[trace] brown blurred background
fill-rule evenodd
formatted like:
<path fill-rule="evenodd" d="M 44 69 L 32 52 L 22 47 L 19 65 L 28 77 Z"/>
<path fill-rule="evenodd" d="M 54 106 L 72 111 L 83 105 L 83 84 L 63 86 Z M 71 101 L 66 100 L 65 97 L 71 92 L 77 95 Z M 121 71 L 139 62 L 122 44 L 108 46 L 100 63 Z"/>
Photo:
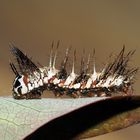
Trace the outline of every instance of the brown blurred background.
<path fill-rule="evenodd" d="M 38 61 L 44 65 L 48 65 L 48 61 L 50 45 L 53 40 L 57 42 L 59 39 L 61 43 L 59 54 L 59 59 L 61 60 L 64 53 L 65 48 L 71 45 L 74 48 L 76 48 L 78 57 L 77 60 L 77 70 L 78 68 L 81 53 L 84 47 L 87 55 L 94 47 L 96 50 L 96 54 L 97 58 L 96 62 L 99 71 L 100 68 L 106 60 L 107 56 L 111 53 L 118 53 L 124 44 L 126 45 L 126 50 L 136 49 L 136 53 L 132 59 L 131 64 L 139 67 L 140 65 L 139 58 L 140 60 L 140 1 L 138 0 L 79 0 L 26 0 L 22 1 L 18 0 L 0 0 L 0 62 L 1 66 L 0 71 L 1 78 L 0 79 L 0 95 L 11 95 L 11 84 L 14 76 L 10 69 L 8 64 L 11 56 L 9 50 L 9 43 L 12 42 L 31 56 L 33 56 L 34 62 Z M 140 126 L 138 125 L 123 130 L 95 138 L 91 138 L 94 140 L 102 140 L 106 139 L 111 140 L 111 139 L 118 140 L 129 140 L 133 139 L 138 140 L 140 136 L 139 132 Z M 135 91 L 138 94 L 140 91 L 139 85 L 140 79 L 140 75 L 138 72 L 136 79 L 136 84 L 134 85 Z"/>

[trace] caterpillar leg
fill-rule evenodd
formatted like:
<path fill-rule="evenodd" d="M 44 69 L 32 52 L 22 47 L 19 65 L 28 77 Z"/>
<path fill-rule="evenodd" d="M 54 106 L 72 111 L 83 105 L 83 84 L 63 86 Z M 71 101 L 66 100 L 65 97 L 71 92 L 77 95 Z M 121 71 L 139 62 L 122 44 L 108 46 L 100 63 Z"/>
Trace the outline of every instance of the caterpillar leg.
<path fill-rule="evenodd" d="M 60 97 L 64 95 L 63 93 L 59 92 L 54 92 L 55 96 L 56 97 Z"/>
<path fill-rule="evenodd" d="M 110 88 L 104 87 L 101 91 L 101 88 L 98 92 L 98 96 L 101 97 L 112 96 L 111 92 L 112 94 L 112 92 Z"/>
<path fill-rule="evenodd" d="M 13 93 L 13 98 L 16 99 L 20 100 L 21 99 L 26 99 L 26 96 L 24 95 L 18 95 L 15 93 Z"/>
<path fill-rule="evenodd" d="M 53 90 L 55 97 L 60 97 L 64 95 L 65 93 L 65 89 L 64 89 L 60 87 L 57 87 L 54 89 Z"/>
<path fill-rule="evenodd" d="M 35 92 L 31 92 L 26 94 L 26 98 L 27 100 L 30 99 L 41 99 L 41 92 L 37 91 L 33 91 Z"/>
<path fill-rule="evenodd" d="M 74 98 L 79 98 L 79 97 L 76 92 L 74 92 L 70 95 Z"/>
<path fill-rule="evenodd" d="M 133 95 L 134 92 L 132 91 L 134 91 L 132 86 L 129 86 L 127 85 L 123 87 L 122 90 L 125 94 L 123 95 Z"/>
<path fill-rule="evenodd" d="M 98 97 L 106 97 L 108 95 L 104 92 L 100 92 L 99 94 L 98 92 Z"/>
<path fill-rule="evenodd" d="M 26 99 L 26 96 L 21 93 L 21 88 L 20 86 L 17 90 L 19 91 L 17 92 L 16 93 L 13 89 L 13 94 L 12 94 L 14 99 Z"/>
<path fill-rule="evenodd" d="M 87 95 L 89 97 L 97 97 L 97 94 L 93 92 L 88 92 Z"/>
<path fill-rule="evenodd" d="M 41 99 L 41 92 L 37 91 L 33 91 L 35 92 L 32 92 L 25 94 L 22 95 L 22 94 L 13 93 L 13 98 L 16 99 L 20 100 L 21 99 Z"/>
<path fill-rule="evenodd" d="M 81 94 L 80 91 L 74 91 L 76 92 L 72 92 L 71 95 L 73 98 L 81 98 Z"/>

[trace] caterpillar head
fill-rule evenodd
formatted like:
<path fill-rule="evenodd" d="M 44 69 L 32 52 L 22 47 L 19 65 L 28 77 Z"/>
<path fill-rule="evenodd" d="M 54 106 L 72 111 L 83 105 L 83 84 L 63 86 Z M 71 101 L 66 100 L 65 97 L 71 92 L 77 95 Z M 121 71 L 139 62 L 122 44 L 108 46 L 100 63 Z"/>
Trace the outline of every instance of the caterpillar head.
<path fill-rule="evenodd" d="M 22 75 L 18 75 L 18 77 L 17 75 L 13 83 L 13 97 L 16 98 L 20 98 L 18 97 L 24 96 L 24 93 L 25 95 L 28 91 L 28 89 L 26 85 L 28 84 L 26 83 L 25 78 L 27 76 Z"/>

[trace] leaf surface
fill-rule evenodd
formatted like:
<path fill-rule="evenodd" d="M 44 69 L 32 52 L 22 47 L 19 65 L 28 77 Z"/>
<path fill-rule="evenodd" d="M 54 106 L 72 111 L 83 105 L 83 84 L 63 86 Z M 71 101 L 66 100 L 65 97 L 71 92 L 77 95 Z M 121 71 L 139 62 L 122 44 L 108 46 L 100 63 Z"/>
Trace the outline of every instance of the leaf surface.
<path fill-rule="evenodd" d="M 43 139 L 53 139 L 57 138 L 64 139 L 78 139 L 96 136 L 102 134 L 111 132 L 115 130 L 121 129 L 137 123 L 140 121 L 140 96 L 120 96 L 118 97 L 100 97 L 96 98 L 94 97 L 90 98 L 70 99 L 62 99 L 44 98 L 40 100 L 16 100 L 11 97 L 0 97 L 0 136 L 1 140 L 9 140 L 30 139 L 36 139 L 34 138 Z"/>

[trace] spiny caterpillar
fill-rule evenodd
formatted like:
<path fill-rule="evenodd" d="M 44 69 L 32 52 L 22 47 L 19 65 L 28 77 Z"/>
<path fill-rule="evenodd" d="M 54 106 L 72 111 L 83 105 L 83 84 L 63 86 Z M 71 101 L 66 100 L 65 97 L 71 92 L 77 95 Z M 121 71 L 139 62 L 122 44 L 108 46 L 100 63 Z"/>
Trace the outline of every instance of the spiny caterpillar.
<path fill-rule="evenodd" d="M 75 73 L 75 69 L 76 51 L 74 51 L 72 69 L 70 73 L 67 72 L 66 68 L 68 61 L 70 48 L 66 49 L 65 56 L 60 66 L 59 70 L 55 68 L 59 43 L 58 41 L 55 53 L 53 50 L 53 42 L 52 45 L 50 55 L 49 66 L 45 67 L 38 64 L 33 63 L 31 59 L 19 49 L 13 45 L 11 47 L 11 51 L 15 58 L 17 63 L 15 64 L 11 62 L 10 63 L 11 68 L 14 73 L 16 77 L 13 83 L 13 98 L 18 99 L 37 99 L 41 98 L 41 96 L 44 90 L 48 90 L 53 92 L 57 96 L 61 96 L 65 94 L 73 97 L 96 96 L 111 96 L 116 93 L 120 93 L 124 95 L 129 95 L 133 93 L 132 85 L 134 81 L 134 77 L 139 68 L 129 68 L 128 63 L 131 57 L 135 51 L 130 51 L 125 55 L 125 47 L 123 47 L 119 54 L 115 58 L 113 61 L 108 62 L 100 72 L 96 72 L 95 65 L 95 49 L 93 52 L 93 60 L 94 60 L 92 73 L 89 73 L 90 55 L 86 64 L 83 56 L 81 60 L 81 64 L 80 73 L 78 74 Z"/>

